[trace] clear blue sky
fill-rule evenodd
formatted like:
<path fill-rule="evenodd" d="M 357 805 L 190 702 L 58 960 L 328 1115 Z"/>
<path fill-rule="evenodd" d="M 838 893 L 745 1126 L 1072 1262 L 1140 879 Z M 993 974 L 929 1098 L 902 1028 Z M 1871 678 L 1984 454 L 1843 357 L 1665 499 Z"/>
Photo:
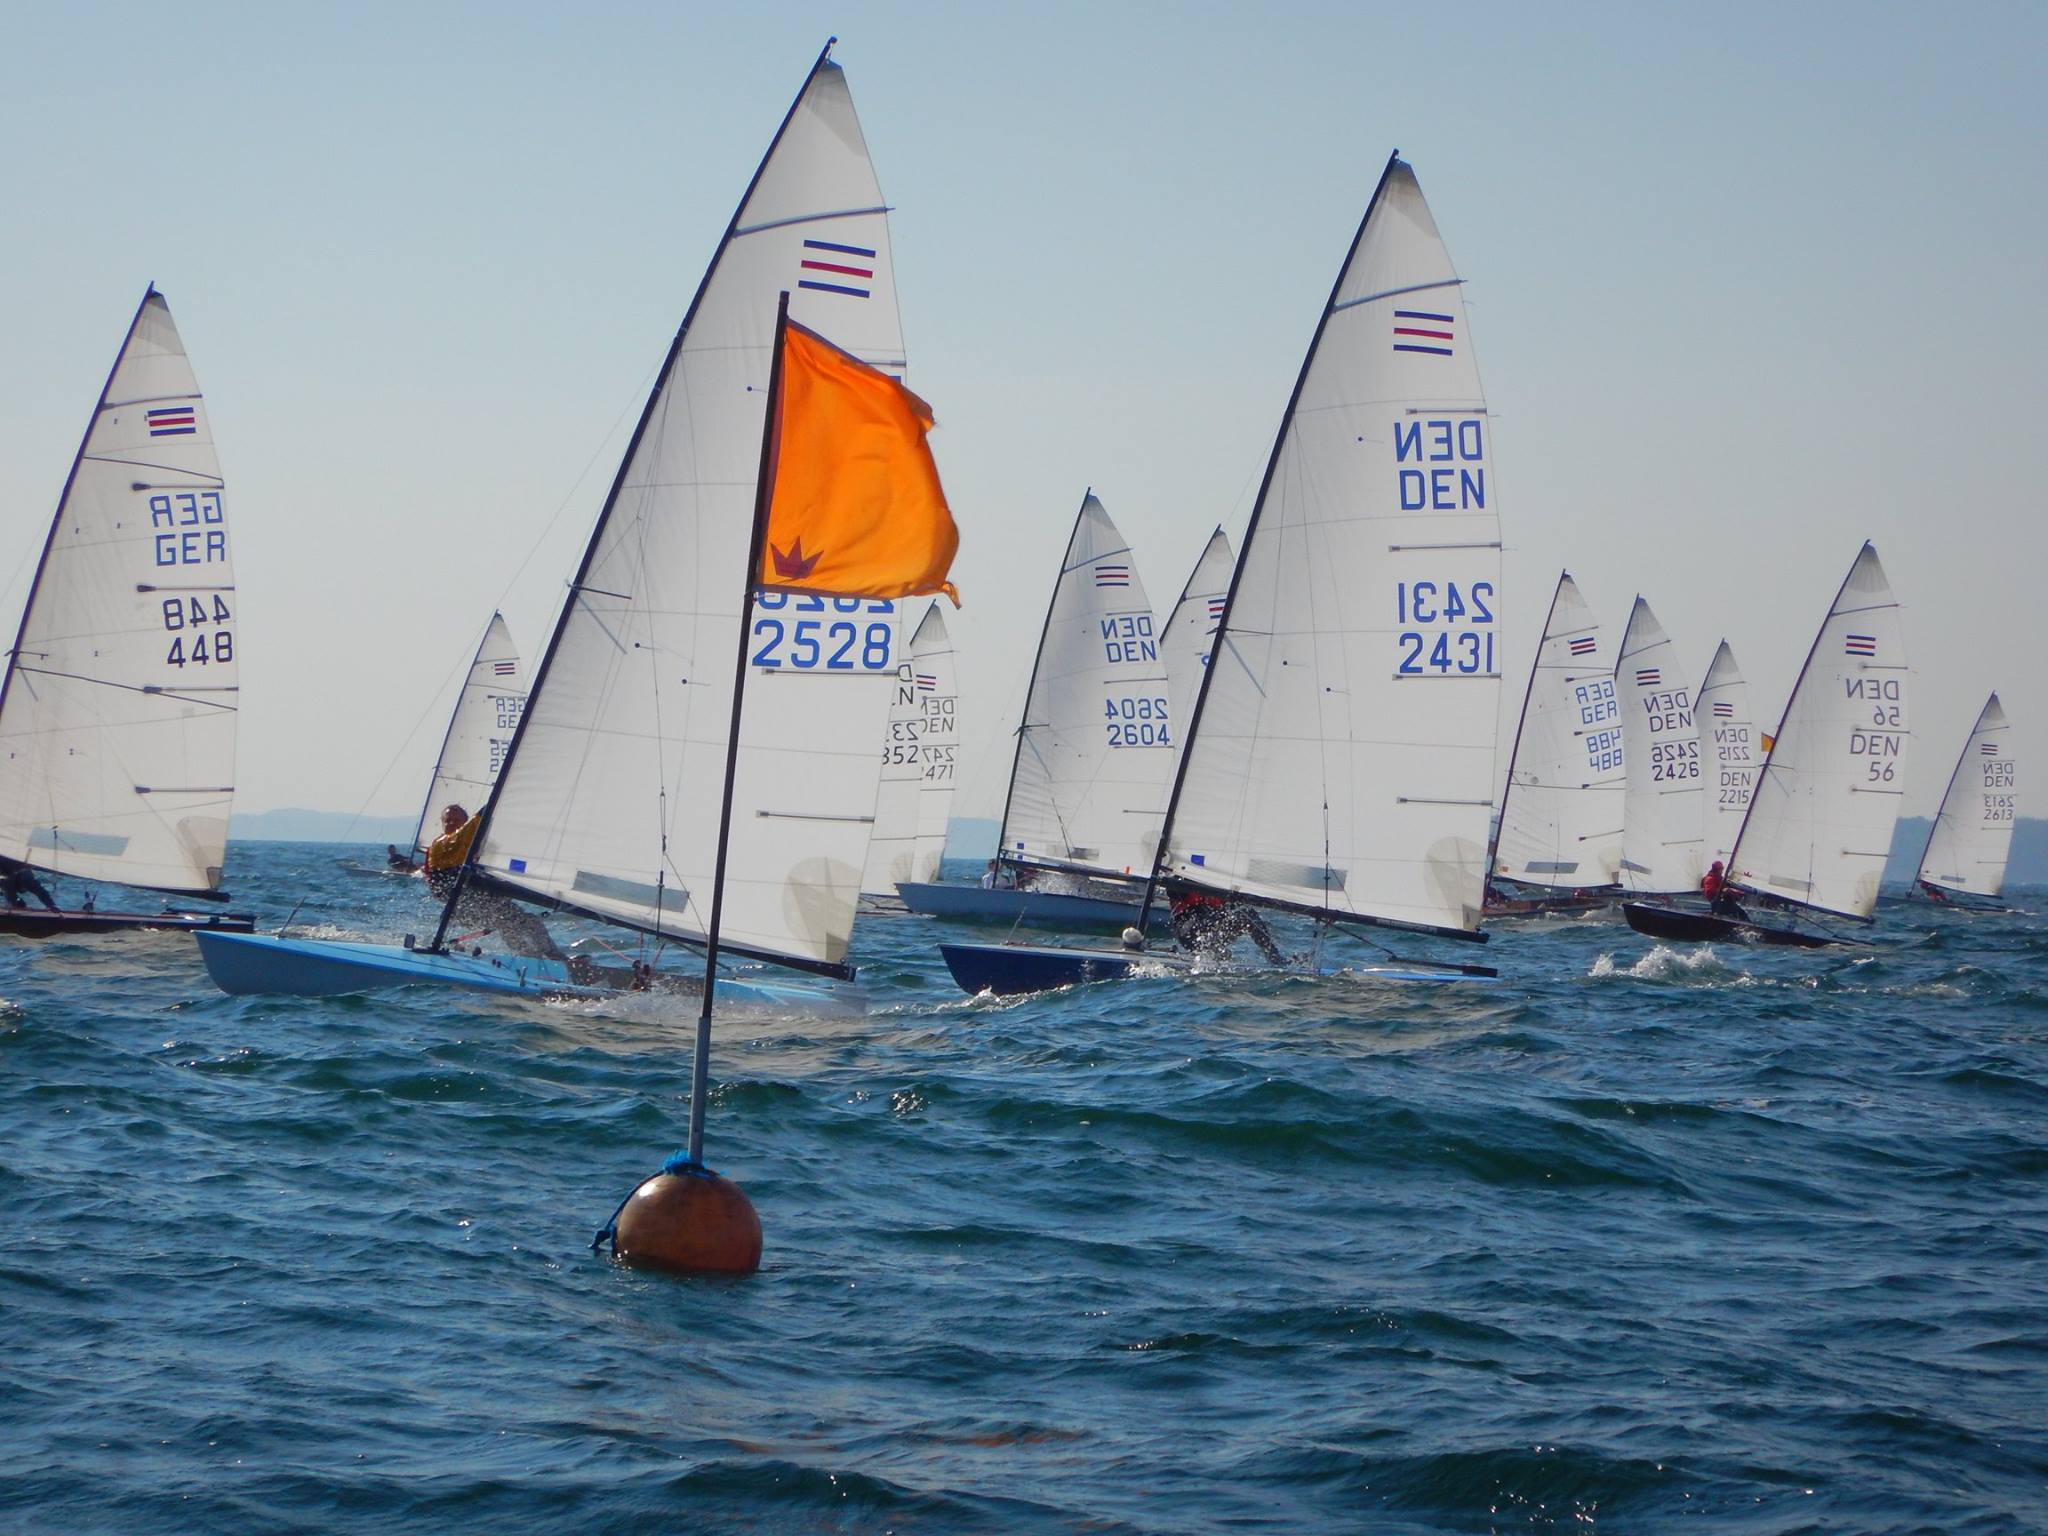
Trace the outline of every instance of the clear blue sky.
<path fill-rule="evenodd" d="M 912 383 L 938 408 L 937 454 L 964 533 L 957 629 L 973 721 L 961 814 L 993 814 L 1049 580 L 1083 487 L 1093 485 L 1133 542 L 1155 598 L 1176 592 L 1214 524 L 1239 528 L 1320 305 L 1389 148 L 1412 160 L 1464 277 L 1491 409 L 1508 557 L 1509 695 L 1563 564 L 1616 634 L 1640 589 L 1699 669 L 1725 631 L 1773 718 L 1857 543 L 1874 537 L 1905 603 L 1918 688 L 1909 812 L 1929 812 L 1985 692 L 2000 689 L 2030 765 L 2022 809 L 2048 812 L 2048 616 L 2040 599 L 2048 165 L 2041 76 L 2048 12 L 2043 6 L 812 6 L 220 6 L 16 6 L 0 23 L 0 334 L 0 574 L 8 626 L 90 405 L 145 281 L 165 289 L 208 396 L 233 499 L 243 611 L 242 807 L 415 808 L 455 676 L 497 603 L 529 649 L 542 638 L 649 379 L 753 166 L 824 37 L 835 32 L 894 221 Z"/>

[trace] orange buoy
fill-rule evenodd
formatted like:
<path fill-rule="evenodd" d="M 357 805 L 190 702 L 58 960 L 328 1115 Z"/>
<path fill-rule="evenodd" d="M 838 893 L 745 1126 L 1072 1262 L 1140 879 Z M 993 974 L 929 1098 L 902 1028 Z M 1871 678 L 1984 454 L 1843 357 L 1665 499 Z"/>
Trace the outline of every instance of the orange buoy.
<path fill-rule="evenodd" d="M 750 1275 L 758 1269 L 763 1249 L 762 1225 L 751 1203 L 739 1187 L 703 1166 L 673 1163 L 635 1188 L 616 1216 L 613 1243 L 614 1257 L 626 1264 L 687 1275 Z"/>

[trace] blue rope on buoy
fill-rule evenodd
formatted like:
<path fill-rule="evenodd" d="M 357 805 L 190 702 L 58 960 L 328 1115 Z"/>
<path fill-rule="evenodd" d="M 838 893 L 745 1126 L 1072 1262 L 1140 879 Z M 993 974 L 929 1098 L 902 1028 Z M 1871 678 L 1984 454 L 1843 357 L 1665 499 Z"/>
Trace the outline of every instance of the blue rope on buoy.
<path fill-rule="evenodd" d="M 657 1174 L 673 1176 L 715 1177 L 715 1171 L 700 1163 L 693 1161 L 686 1150 L 679 1150 L 671 1155 L 660 1167 Z M 616 1256 L 616 1232 L 618 1218 L 640 1185 L 636 1183 L 624 1198 L 618 1203 L 605 1226 L 596 1233 L 590 1244 L 590 1251 L 594 1252 L 609 1241 Z"/>

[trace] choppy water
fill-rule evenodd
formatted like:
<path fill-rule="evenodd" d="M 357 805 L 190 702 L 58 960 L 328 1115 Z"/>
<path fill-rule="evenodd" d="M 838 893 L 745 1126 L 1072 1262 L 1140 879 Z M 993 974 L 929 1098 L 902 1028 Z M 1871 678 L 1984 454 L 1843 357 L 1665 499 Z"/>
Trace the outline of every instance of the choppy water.
<path fill-rule="evenodd" d="M 751 1019 L 719 1026 L 708 1152 L 761 1209 L 769 1246 L 758 1278 L 691 1283 L 619 1270 L 586 1251 L 593 1228 L 679 1140 L 687 1109 L 689 1005 L 640 1001 L 620 1012 L 419 992 L 331 1002 L 221 997 L 180 936 L 0 947 L 0 1528 L 46 1531 L 1369 1531 L 2003 1532 L 2048 1529 L 2048 918 L 1953 918 L 1890 908 L 1877 954 L 1659 948 L 1606 921 L 1510 927 L 1491 946 L 1506 985 L 1456 990 L 1234 976 L 1118 983 L 1006 1005 L 957 997 L 919 920 L 865 922 L 857 942 L 880 1011 L 864 1020 Z M 388 937 L 427 920 L 412 886 L 343 874 L 330 847 L 238 846 L 237 891 L 274 923 L 298 900 L 338 929 Z"/>

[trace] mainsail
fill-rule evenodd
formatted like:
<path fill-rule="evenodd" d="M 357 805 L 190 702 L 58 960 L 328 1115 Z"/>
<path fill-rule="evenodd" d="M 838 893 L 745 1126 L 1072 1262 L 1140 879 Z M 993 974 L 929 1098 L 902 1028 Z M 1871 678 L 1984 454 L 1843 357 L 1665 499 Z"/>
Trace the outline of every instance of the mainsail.
<path fill-rule="evenodd" d="M 423 849 L 440 834 L 441 813 L 452 804 L 474 812 L 489 796 L 518 725 L 528 695 L 519 657 L 501 614 L 494 613 L 461 689 L 430 783 L 414 839 L 414 849 Z"/>
<path fill-rule="evenodd" d="M 1211 536 L 1165 626 L 1161 645 L 1168 678 L 1169 718 L 1174 721 L 1188 721 L 1209 656 L 1236 562 L 1227 537 L 1220 527 Z"/>
<path fill-rule="evenodd" d="M 1747 685 L 1725 640 L 1721 641 L 1695 699 L 1704 787 L 1703 857 L 1708 863 L 1728 861 L 1751 799 L 1760 759 Z"/>
<path fill-rule="evenodd" d="M 1700 745 L 1690 684 L 1677 659 L 1676 650 L 1645 600 L 1638 595 L 1624 634 L 1614 672 L 1615 693 L 1622 717 L 1625 776 L 1623 853 L 1620 868 L 1621 884 L 1636 893 L 1689 893 L 1698 890 L 1704 872 Z"/>
<path fill-rule="evenodd" d="M 2013 833 L 2016 802 L 2016 765 L 2002 706 L 1995 692 L 1990 696 L 1968 738 L 1937 815 L 1917 876 L 1924 884 L 1978 896 L 1997 897 L 2001 891 Z"/>
<path fill-rule="evenodd" d="M 896 677 L 883 742 L 881 777 L 863 884 L 864 894 L 893 897 L 897 883 L 935 880 L 942 857 L 953 790 L 958 731 L 952 650 L 940 606 L 934 601 L 917 628 Z"/>
<path fill-rule="evenodd" d="M 221 475 L 207 410 L 165 300 L 151 287 L 137 310 L 64 487 L 0 688 L 0 854 L 66 875 L 186 893 L 210 893 L 219 887 L 233 789 L 238 692 L 239 618 Z"/>
<path fill-rule="evenodd" d="M 904 366 L 886 211 L 841 67 L 820 55 L 744 196 L 670 349 L 572 585 L 472 855 L 472 874 L 496 889 L 658 934 L 701 939 L 709 920 L 733 697 L 732 671 L 753 521 L 779 291 L 790 293 L 789 316 L 862 360 L 900 375 Z M 726 950 L 842 976 L 881 768 L 872 740 L 899 660 L 893 603 L 767 592 L 758 598 L 748 640 L 752 676 L 740 740 L 722 926 Z"/>
<path fill-rule="evenodd" d="M 1506 779 L 1491 866 L 1494 876 L 1528 885 L 1578 890 L 1615 884 L 1623 850 L 1624 733 L 1610 665 L 1603 659 L 1599 628 L 1568 571 L 1559 578 L 1532 670 Z"/>
<path fill-rule="evenodd" d="M 1160 873 L 1181 882 L 1323 916 L 1467 934 L 1479 923 L 1495 742 L 1500 555 L 1487 415 L 1459 283 L 1411 168 L 1390 158 L 1324 309 L 1275 441 L 1193 711 L 1169 809 Z"/>
<path fill-rule="evenodd" d="M 1151 608 L 1127 543 L 1091 490 L 1084 496 L 1054 590 L 1026 702 L 998 847 L 1007 862 L 1093 874 L 1146 877 L 1154 864 L 1176 739 L 1169 704 L 1168 679 Z"/>
<path fill-rule="evenodd" d="M 1906 658 L 1899 609 L 1872 544 L 1864 544 L 1812 646 L 1763 767 L 1729 867 L 1736 882 L 1748 890 L 1840 915 L 1868 919 L 1875 904 L 1900 805 L 1910 728 Z"/>

